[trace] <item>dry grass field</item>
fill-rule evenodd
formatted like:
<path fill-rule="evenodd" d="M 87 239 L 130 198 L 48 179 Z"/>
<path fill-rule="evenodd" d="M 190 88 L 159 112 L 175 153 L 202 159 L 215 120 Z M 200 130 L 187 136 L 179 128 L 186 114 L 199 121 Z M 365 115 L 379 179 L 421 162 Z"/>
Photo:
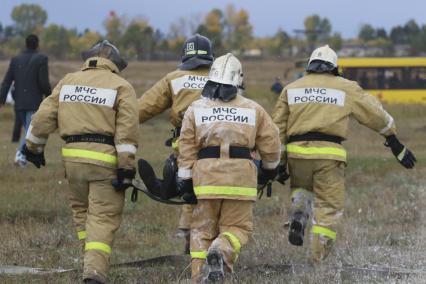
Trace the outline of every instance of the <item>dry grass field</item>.
<path fill-rule="evenodd" d="M 356 123 L 351 123 L 351 135 L 345 144 L 349 153 L 349 160 L 346 176 L 346 209 L 335 250 L 324 264 L 313 267 L 305 263 L 308 255 L 306 247 L 293 247 L 287 243 L 287 232 L 283 225 L 287 217 L 289 187 L 275 184 L 272 198 L 265 197 L 255 204 L 255 230 L 252 240 L 243 250 L 230 283 L 426 283 L 426 106 L 399 106 L 389 105 L 385 106 L 396 120 L 400 139 L 413 150 L 419 160 L 415 170 L 406 170 L 398 164 L 380 136 Z M 80 269 L 82 264 L 79 248 L 64 190 L 67 186 L 61 161 L 60 150 L 62 143 L 57 134 L 51 135 L 46 150 L 47 167 L 38 170 L 31 165 L 24 168 L 13 167 L 13 161 L 17 144 L 10 143 L 13 119 L 13 112 L 10 107 L 0 108 L 0 265 L 14 265 L 45 268 L 67 268 Z M 116 238 L 112 256 L 112 263 L 122 263 L 166 255 L 178 255 L 182 253 L 183 241 L 174 237 L 180 208 L 156 203 L 141 195 L 137 204 L 131 204 L 129 191 L 123 221 Z M 188 259 L 183 257 L 166 263 L 132 267 L 113 268 L 110 273 L 110 283 L 186 283 L 189 276 Z M 247 96 L 255 99 L 271 112 L 276 97 L 268 91 L 274 77 L 282 74 L 285 62 L 259 62 L 244 63 L 247 82 Z M 163 142 L 169 135 L 170 126 L 165 113 L 140 127 L 140 148 L 137 155 L 152 162 L 158 173 L 170 150 L 163 146 Z M 175 68 L 176 62 L 160 63 L 131 63 L 123 74 L 135 87 L 139 95 L 163 75 Z M 79 283 L 81 273 L 75 272 L 41 275 L 10 275 L 0 274 L 0 283 Z M 52 61 L 50 65 L 51 80 L 54 84 L 66 73 L 77 69 L 80 63 Z M 0 76 L 2 78 L 8 62 L 0 62 Z"/>

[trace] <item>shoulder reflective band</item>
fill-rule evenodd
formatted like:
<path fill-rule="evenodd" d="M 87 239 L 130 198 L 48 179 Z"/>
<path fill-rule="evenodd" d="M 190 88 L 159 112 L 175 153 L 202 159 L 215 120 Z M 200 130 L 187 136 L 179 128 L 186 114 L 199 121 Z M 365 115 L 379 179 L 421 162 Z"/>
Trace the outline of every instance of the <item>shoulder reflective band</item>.
<path fill-rule="evenodd" d="M 87 235 L 86 231 L 79 231 L 78 233 L 77 231 L 78 238 L 79 240 L 83 240 L 86 239 Z"/>
<path fill-rule="evenodd" d="M 312 233 L 317 234 L 319 234 L 327 237 L 333 240 L 337 239 L 336 238 L 336 232 L 329 229 L 328 228 L 316 225 L 313 225 L 312 228 Z"/>
<path fill-rule="evenodd" d="M 236 261 L 240 253 L 241 249 L 241 244 L 238 238 L 233 234 L 229 232 L 225 232 L 221 234 L 225 236 L 228 238 L 232 245 L 235 251 L 234 262 Z"/>
<path fill-rule="evenodd" d="M 288 153 L 302 154 L 311 155 L 319 154 L 326 155 L 332 155 L 339 156 L 345 158 L 346 158 L 347 155 L 345 150 L 340 148 L 330 147 L 303 147 L 295 145 L 289 144 L 288 144 L 286 148 Z"/>
<path fill-rule="evenodd" d="M 215 195 L 239 195 L 243 196 L 256 197 L 257 195 L 257 190 L 256 188 L 246 187 L 242 187 L 222 186 L 197 186 L 193 188 L 196 195 L 210 194 Z"/>
<path fill-rule="evenodd" d="M 64 148 L 63 147 L 62 152 L 63 157 L 87 158 L 90 159 L 102 161 L 107 163 L 114 164 L 114 166 L 117 162 L 117 157 L 112 155 L 107 154 L 93 151 L 77 149 L 70 149 Z"/>
<path fill-rule="evenodd" d="M 187 50 L 186 55 L 201 54 L 199 55 L 205 54 L 209 53 L 208 52 L 204 50 L 190 50 L 192 51 L 188 51 Z"/>
<path fill-rule="evenodd" d="M 111 247 L 108 245 L 104 243 L 100 242 L 87 242 L 85 245 L 85 251 L 92 250 L 98 250 L 103 252 L 107 254 L 111 254 Z"/>
<path fill-rule="evenodd" d="M 192 251 L 190 252 L 191 258 L 202 259 L 206 259 L 207 257 L 207 251 Z"/>

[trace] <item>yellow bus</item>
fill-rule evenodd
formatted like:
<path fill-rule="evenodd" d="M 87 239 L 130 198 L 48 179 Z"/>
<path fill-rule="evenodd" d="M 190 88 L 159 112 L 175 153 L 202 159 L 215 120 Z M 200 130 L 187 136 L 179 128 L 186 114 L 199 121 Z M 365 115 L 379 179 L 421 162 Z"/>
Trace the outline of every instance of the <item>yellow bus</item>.
<path fill-rule="evenodd" d="M 339 58 L 338 63 L 340 71 L 345 78 L 356 81 L 369 93 L 376 96 L 382 101 L 390 103 L 422 103 L 426 104 L 426 57 L 396 57 L 394 58 Z"/>

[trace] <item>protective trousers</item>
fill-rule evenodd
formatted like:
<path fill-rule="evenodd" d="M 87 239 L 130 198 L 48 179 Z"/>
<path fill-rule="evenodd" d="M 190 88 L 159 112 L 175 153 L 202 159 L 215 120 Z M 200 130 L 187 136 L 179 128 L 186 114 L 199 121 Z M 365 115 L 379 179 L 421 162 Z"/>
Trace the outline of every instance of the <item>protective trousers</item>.
<path fill-rule="evenodd" d="M 301 212 L 306 216 L 310 215 L 312 199 L 313 199 L 313 213 L 311 235 L 311 247 L 312 259 L 317 262 L 325 259 L 330 252 L 333 244 L 336 239 L 336 229 L 340 217 L 342 217 L 344 208 L 344 175 L 345 163 L 340 161 L 321 159 L 303 159 L 289 158 L 288 162 L 291 181 L 292 199 L 290 222 L 293 216 Z"/>
<path fill-rule="evenodd" d="M 186 204 L 182 206 L 182 208 L 181 213 L 179 221 L 179 229 L 190 229 L 191 227 L 191 222 L 192 214 L 194 209 L 194 205 Z"/>
<path fill-rule="evenodd" d="M 209 249 L 219 250 L 222 254 L 228 271 L 232 272 L 233 266 L 239 255 L 242 246 L 246 244 L 253 230 L 253 201 L 248 201 L 221 199 L 200 199 L 195 207 L 192 215 L 191 232 L 191 244 L 190 244 L 192 263 L 192 280 L 198 280 L 202 277 L 203 269 Z"/>
<path fill-rule="evenodd" d="M 69 183 L 68 195 L 74 221 L 77 231 L 78 239 L 85 242 L 84 251 L 84 267 L 83 278 L 90 278 L 105 283 L 108 275 L 110 260 L 111 249 L 115 233 L 122 221 L 122 212 L 124 204 L 124 192 L 116 192 L 112 186 L 111 181 L 116 178 L 115 170 L 94 165 L 70 162 L 65 162 L 65 167 L 67 179 Z"/>

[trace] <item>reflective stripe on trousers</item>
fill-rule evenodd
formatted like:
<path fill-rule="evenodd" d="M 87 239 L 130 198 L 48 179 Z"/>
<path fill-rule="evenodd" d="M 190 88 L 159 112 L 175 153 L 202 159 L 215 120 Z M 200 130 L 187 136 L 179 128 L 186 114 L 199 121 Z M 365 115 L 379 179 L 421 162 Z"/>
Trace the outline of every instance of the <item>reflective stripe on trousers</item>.
<path fill-rule="evenodd" d="M 87 235 L 86 231 L 79 231 L 78 233 L 77 231 L 78 238 L 79 240 L 83 240 L 86 239 Z"/>
<path fill-rule="evenodd" d="M 90 159 L 102 161 L 108 163 L 115 165 L 117 164 L 117 157 L 113 155 L 103 153 L 99 152 L 86 150 L 78 149 L 74 149 L 62 148 L 62 153 L 63 157 L 64 157 L 85 158 Z"/>
<path fill-rule="evenodd" d="M 343 149 L 335 147 L 306 147 L 290 144 L 289 143 L 286 147 L 287 152 L 290 153 L 298 154 L 313 155 L 319 154 L 326 155 L 333 155 L 342 157 L 346 159 L 347 155 L 346 151 Z"/>
<path fill-rule="evenodd" d="M 235 251 L 234 262 L 237 260 L 241 250 L 241 244 L 238 238 L 233 234 L 229 232 L 223 232 L 222 235 L 226 236 L 231 243 Z"/>
<path fill-rule="evenodd" d="M 92 250 L 98 250 L 103 252 L 107 254 L 111 254 L 111 247 L 108 245 L 104 243 L 100 242 L 86 242 L 85 247 L 85 251 Z"/>
<path fill-rule="evenodd" d="M 197 186 L 193 188 L 196 195 L 204 195 L 202 194 L 209 195 L 235 195 L 252 197 L 256 197 L 257 195 L 257 188 L 245 187 L 244 187 L 222 186 Z"/>
<path fill-rule="evenodd" d="M 319 234 L 327 237 L 333 240 L 335 240 L 337 235 L 336 232 L 329 229 L 328 228 L 316 225 L 313 225 L 312 228 L 312 233 L 315 234 Z"/>
<path fill-rule="evenodd" d="M 192 260 L 193 258 L 200 259 L 206 259 L 207 257 L 207 251 L 191 251 L 190 253 Z"/>

